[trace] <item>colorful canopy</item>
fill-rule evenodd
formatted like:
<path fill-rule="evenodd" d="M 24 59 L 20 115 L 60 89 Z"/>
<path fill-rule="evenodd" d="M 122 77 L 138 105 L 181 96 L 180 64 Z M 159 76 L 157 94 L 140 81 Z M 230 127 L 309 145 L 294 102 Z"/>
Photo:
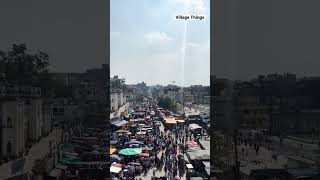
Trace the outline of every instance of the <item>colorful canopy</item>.
<path fill-rule="evenodd" d="M 177 121 L 173 118 L 169 118 L 165 120 L 165 123 L 168 124 L 177 124 Z"/>
<path fill-rule="evenodd" d="M 186 121 L 184 120 L 176 120 L 177 122 L 184 123 Z"/>
<path fill-rule="evenodd" d="M 115 145 L 119 142 L 117 141 L 112 140 L 111 142 L 110 140 L 110 145 Z"/>
<path fill-rule="evenodd" d="M 140 148 L 126 148 L 121 150 L 120 150 L 119 154 L 124 155 L 128 155 L 128 156 L 132 155 L 136 155 L 142 153 L 142 149 Z"/>
<path fill-rule="evenodd" d="M 132 140 L 131 141 L 124 143 L 127 144 L 138 144 L 143 145 L 144 143 L 140 141 Z"/>
<path fill-rule="evenodd" d="M 197 124 L 189 124 L 189 128 L 190 130 L 201 129 L 202 127 Z"/>
<path fill-rule="evenodd" d="M 141 157 L 149 157 L 149 153 L 142 153 L 138 155 Z"/>
<path fill-rule="evenodd" d="M 114 153 L 114 151 L 115 153 L 117 149 L 115 148 L 110 148 L 110 155 Z"/>

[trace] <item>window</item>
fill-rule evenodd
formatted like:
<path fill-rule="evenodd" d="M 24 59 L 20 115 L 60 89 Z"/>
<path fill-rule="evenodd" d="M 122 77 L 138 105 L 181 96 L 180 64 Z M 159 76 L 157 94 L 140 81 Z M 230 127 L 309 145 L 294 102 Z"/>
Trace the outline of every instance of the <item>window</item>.
<path fill-rule="evenodd" d="M 12 152 L 12 146 L 10 140 L 7 144 L 7 154 L 11 154 Z"/>
<path fill-rule="evenodd" d="M 9 116 L 7 119 L 7 128 L 12 128 L 13 124 L 12 126 L 12 120 Z"/>

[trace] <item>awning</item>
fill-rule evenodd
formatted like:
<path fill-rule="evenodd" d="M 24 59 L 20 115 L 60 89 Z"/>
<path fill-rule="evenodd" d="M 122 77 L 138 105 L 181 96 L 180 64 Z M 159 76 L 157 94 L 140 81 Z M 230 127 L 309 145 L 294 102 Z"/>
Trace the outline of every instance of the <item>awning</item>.
<path fill-rule="evenodd" d="M 119 121 L 115 121 L 110 124 L 117 126 L 118 127 L 120 127 L 127 124 L 129 122 L 125 120 L 117 120 Z"/>
<path fill-rule="evenodd" d="M 207 141 L 201 140 L 199 141 L 203 148 L 209 150 L 210 150 L 210 141 L 206 140 Z"/>
<path fill-rule="evenodd" d="M 193 165 L 191 164 L 186 164 L 186 167 L 189 169 L 193 169 Z"/>
<path fill-rule="evenodd" d="M 57 164 L 56 166 L 56 170 L 57 169 L 65 170 L 69 167 L 61 164 Z"/>
<path fill-rule="evenodd" d="M 203 161 L 203 163 L 205 166 L 205 170 L 210 177 L 210 162 L 206 161 Z"/>
<path fill-rule="evenodd" d="M 111 140 L 110 143 L 110 145 L 115 145 L 119 142 L 115 140 Z"/>
<path fill-rule="evenodd" d="M 173 118 L 164 118 L 166 124 L 177 124 L 177 121 Z"/>
<path fill-rule="evenodd" d="M 190 130 L 201 129 L 202 127 L 197 124 L 190 124 L 189 126 Z"/>
<path fill-rule="evenodd" d="M 133 141 L 125 142 L 125 145 L 132 144 L 136 144 L 143 145 L 144 143 L 140 141 L 139 141 L 131 140 Z"/>
<path fill-rule="evenodd" d="M 145 131 L 141 131 L 136 133 L 138 135 L 146 135 L 146 132 Z"/>
<path fill-rule="evenodd" d="M 49 176 L 52 177 L 59 178 L 61 176 L 62 170 L 60 169 L 52 169 L 54 170 L 50 171 Z"/>
<path fill-rule="evenodd" d="M 141 157 L 149 157 L 149 153 L 142 153 L 138 155 Z"/>
<path fill-rule="evenodd" d="M 180 123 L 184 123 L 186 121 L 184 120 L 175 120 Z"/>
<path fill-rule="evenodd" d="M 123 129 L 119 129 L 121 130 L 116 131 L 116 133 L 127 133 L 128 131 Z"/>
<path fill-rule="evenodd" d="M 111 155 L 110 157 L 110 161 L 113 162 L 118 162 L 122 160 L 123 159 L 119 156 L 114 154 L 115 155 Z"/>
<path fill-rule="evenodd" d="M 119 154 L 124 155 L 129 155 L 127 156 L 136 155 L 142 153 L 142 149 L 140 148 L 128 148 L 120 150 Z"/>
<path fill-rule="evenodd" d="M 203 180 L 203 178 L 201 177 L 190 177 L 190 180 Z"/>

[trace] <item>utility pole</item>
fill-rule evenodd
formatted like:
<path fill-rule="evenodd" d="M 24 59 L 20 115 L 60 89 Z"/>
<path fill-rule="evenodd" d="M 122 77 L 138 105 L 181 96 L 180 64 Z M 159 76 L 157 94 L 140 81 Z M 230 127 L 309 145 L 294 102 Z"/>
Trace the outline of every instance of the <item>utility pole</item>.
<path fill-rule="evenodd" d="M 240 163 L 238 159 L 238 154 L 237 147 L 238 131 L 236 130 L 234 130 L 234 140 L 235 156 L 235 165 L 234 170 L 235 180 L 240 180 L 240 176 L 239 169 Z"/>

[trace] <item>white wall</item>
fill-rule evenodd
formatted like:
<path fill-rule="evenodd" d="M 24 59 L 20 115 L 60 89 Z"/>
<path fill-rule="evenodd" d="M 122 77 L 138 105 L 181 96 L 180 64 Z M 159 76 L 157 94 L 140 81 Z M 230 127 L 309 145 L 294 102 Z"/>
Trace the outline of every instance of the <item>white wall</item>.
<path fill-rule="evenodd" d="M 1 148 L 3 155 L 8 155 L 7 152 L 7 145 L 9 141 L 11 144 L 11 152 L 16 155 L 21 152 L 24 152 L 25 148 L 25 123 L 27 119 L 26 118 L 24 114 L 25 110 L 26 107 L 24 102 L 22 101 L 9 101 L 5 102 L 1 102 L 1 116 L 3 128 L 1 143 Z M 9 126 L 8 122 L 8 118 L 10 118 L 13 126 Z"/>

